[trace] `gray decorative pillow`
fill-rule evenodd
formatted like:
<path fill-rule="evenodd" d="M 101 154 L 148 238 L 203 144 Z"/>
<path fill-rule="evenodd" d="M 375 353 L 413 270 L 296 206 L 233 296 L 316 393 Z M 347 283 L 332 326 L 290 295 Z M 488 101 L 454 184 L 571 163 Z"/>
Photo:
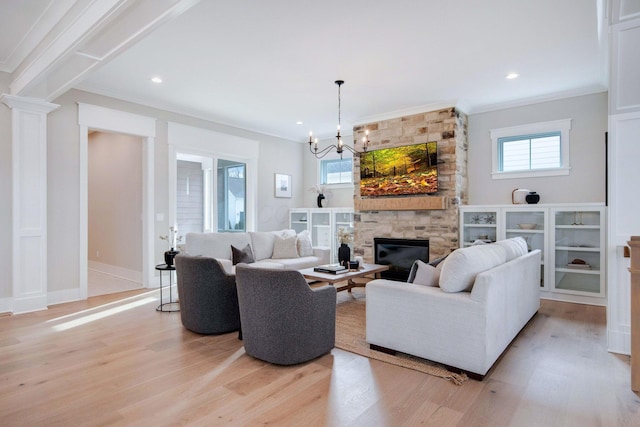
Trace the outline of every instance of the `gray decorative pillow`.
<path fill-rule="evenodd" d="M 275 236 L 273 252 L 272 259 L 284 259 L 297 258 L 299 257 L 296 243 L 297 237 L 295 234 L 287 237 L 282 237 L 278 235 Z"/>
<path fill-rule="evenodd" d="M 239 263 L 254 263 L 255 261 L 251 248 L 248 243 L 243 249 L 239 249 L 232 245 L 231 244 L 232 258 L 232 264 L 235 265 Z"/>

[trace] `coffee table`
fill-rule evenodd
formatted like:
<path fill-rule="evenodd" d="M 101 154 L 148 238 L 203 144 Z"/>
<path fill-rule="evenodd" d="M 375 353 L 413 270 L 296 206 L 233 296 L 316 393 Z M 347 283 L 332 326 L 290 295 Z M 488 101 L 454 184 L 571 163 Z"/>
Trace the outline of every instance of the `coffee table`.
<path fill-rule="evenodd" d="M 353 281 L 353 279 L 363 277 L 366 275 L 379 273 L 389 269 L 389 265 L 367 264 L 363 263 L 358 270 L 349 270 L 348 272 L 336 274 L 316 272 L 313 268 L 310 268 L 299 270 L 307 280 L 323 282 L 333 285 L 340 282 L 347 282 L 345 286 L 336 287 L 336 291 L 346 290 L 350 293 L 352 288 L 357 287 L 365 287 L 367 283 L 360 283 Z"/>

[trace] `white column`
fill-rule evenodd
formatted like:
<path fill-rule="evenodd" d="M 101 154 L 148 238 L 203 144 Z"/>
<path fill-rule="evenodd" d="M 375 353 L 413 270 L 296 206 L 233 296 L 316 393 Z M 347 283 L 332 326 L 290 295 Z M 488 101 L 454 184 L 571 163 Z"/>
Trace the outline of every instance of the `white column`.
<path fill-rule="evenodd" d="M 608 172 L 609 198 L 607 268 L 608 303 L 607 312 L 608 346 L 610 351 L 630 355 L 630 331 L 631 317 L 629 299 L 631 290 L 628 258 L 624 258 L 624 248 L 627 244 L 628 236 L 640 236 L 640 222 L 637 217 L 640 210 L 640 199 L 637 195 L 637 183 L 640 178 L 638 163 L 640 156 L 640 88 L 637 77 L 640 73 L 640 0 L 612 0 L 610 31 L 611 42 L 610 59 L 611 63 L 609 79 L 609 117 Z"/>
<path fill-rule="evenodd" d="M 47 114 L 60 106 L 36 99 L 5 95 L 0 95 L 0 100 L 12 109 L 12 297 L 12 313 L 19 313 L 47 309 L 47 125 Z"/>

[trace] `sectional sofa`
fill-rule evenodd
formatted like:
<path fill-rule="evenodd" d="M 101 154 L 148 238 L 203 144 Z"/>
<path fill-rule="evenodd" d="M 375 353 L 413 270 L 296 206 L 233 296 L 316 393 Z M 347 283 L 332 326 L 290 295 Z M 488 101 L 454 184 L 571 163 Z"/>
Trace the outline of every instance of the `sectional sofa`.
<path fill-rule="evenodd" d="M 281 230 L 270 232 L 244 232 L 206 233 L 187 233 L 185 244 L 186 253 L 190 255 L 199 255 L 217 259 L 228 274 L 235 274 L 235 264 L 242 262 L 249 264 L 254 267 L 289 269 L 297 270 L 330 263 L 330 248 L 312 247 L 310 236 L 306 230 L 297 235 L 294 230 Z"/>

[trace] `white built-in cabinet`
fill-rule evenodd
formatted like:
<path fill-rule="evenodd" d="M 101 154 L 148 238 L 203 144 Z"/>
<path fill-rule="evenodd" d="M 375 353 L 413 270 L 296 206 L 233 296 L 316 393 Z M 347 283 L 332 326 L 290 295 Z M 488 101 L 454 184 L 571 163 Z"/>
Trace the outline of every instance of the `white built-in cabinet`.
<path fill-rule="evenodd" d="M 338 262 L 337 255 L 339 244 L 337 240 L 338 229 L 343 228 L 353 232 L 354 211 L 350 208 L 294 208 L 289 211 L 290 227 L 298 233 L 307 229 L 310 233 L 313 247 L 323 247 L 331 249 L 330 259 L 334 262 Z M 350 243 L 351 248 L 353 252 L 353 243 Z"/>
<path fill-rule="evenodd" d="M 600 305 L 606 305 L 605 290 L 605 208 L 603 204 L 539 205 L 522 205 L 460 206 L 460 236 L 461 246 L 468 246 L 479 240 L 490 242 L 519 236 L 525 239 L 530 250 L 538 249 L 542 252 L 541 263 L 541 298 Z"/>

